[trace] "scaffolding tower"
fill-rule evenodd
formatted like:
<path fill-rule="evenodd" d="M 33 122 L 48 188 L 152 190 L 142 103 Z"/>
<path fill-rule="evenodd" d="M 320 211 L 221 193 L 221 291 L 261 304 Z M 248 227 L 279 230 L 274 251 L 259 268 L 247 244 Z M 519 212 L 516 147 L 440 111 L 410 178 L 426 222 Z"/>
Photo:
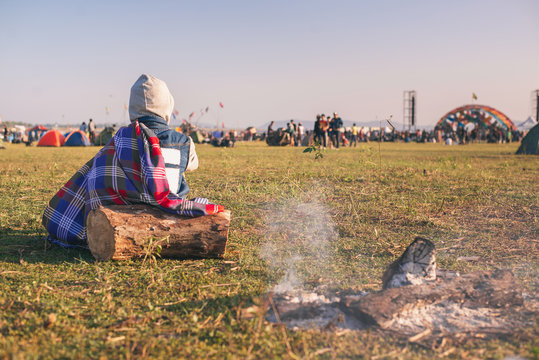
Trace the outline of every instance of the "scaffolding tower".
<path fill-rule="evenodd" d="M 415 90 L 407 90 L 409 91 L 404 91 L 403 96 L 403 130 L 407 129 L 409 131 L 416 127 L 417 119 L 417 95 Z"/>
<path fill-rule="evenodd" d="M 539 122 L 539 89 L 537 90 L 532 91 L 531 98 L 531 115 L 533 119 L 534 117 L 536 122 Z"/>

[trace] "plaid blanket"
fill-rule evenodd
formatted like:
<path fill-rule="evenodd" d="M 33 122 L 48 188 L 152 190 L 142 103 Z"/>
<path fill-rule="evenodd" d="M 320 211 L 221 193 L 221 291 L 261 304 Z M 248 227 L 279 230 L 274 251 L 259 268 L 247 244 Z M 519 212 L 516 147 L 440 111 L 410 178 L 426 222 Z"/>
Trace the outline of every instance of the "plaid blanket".
<path fill-rule="evenodd" d="M 143 124 L 136 121 L 129 126 L 121 128 L 111 140 L 66 183 L 50 201 L 44 212 L 42 221 L 49 234 L 49 241 L 65 247 L 82 247 L 87 248 L 85 220 L 90 211 L 101 206 L 120 204 L 148 204 L 174 214 L 193 217 L 213 214 L 224 210 L 223 206 L 209 203 L 207 199 L 199 198 L 185 200 L 170 192 L 165 170 L 165 165 L 158 139 L 153 132 Z"/>

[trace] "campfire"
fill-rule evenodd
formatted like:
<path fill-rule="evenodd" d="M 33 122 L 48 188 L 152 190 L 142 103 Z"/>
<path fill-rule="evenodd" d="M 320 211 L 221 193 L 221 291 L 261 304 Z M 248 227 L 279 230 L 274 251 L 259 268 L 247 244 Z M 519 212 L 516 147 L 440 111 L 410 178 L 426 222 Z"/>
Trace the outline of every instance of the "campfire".
<path fill-rule="evenodd" d="M 282 323 L 292 329 L 343 329 L 360 330 L 370 328 L 376 328 L 407 337 L 414 342 L 421 339 L 470 334 L 485 336 L 509 334 L 526 325 L 526 314 L 536 311 L 536 299 L 527 299 L 514 275 L 508 270 L 483 271 L 464 274 L 440 270 L 436 266 L 436 253 L 434 244 L 427 239 L 416 238 L 400 257 L 388 267 L 383 277 L 383 290 L 376 292 L 328 291 L 327 287 L 321 286 L 312 291 L 296 290 L 279 291 L 269 294 L 267 321 Z"/>

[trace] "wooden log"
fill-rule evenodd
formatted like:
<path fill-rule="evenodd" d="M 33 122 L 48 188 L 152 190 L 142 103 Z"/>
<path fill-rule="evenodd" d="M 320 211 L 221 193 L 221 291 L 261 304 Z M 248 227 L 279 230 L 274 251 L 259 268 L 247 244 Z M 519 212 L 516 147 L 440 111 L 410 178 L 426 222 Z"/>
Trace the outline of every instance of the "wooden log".
<path fill-rule="evenodd" d="M 166 213 L 154 207 L 143 205 L 116 205 L 118 206 L 101 207 L 90 212 L 87 218 L 87 235 L 89 248 L 95 258 L 99 260 L 123 260 L 147 255 L 157 243 L 161 248 L 160 256 L 164 257 L 177 258 L 197 257 L 202 258 L 218 258 L 223 257 L 228 237 L 230 218 L 230 211 L 226 211 L 212 215 L 197 217 L 184 217 Z"/>
<path fill-rule="evenodd" d="M 387 329 L 393 326 L 395 318 L 405 313 L 432 305 L 453 303 L 463 307 L 472 309 L 481 308 L 499 309 L 508 312 L 513 308 L 523 305 L 522 289 L 513 274 L 507 270 L 495 270 L 470 273 L 447 280 L 441 279 L 429 284 L 413 285 L 387 289 L 361 297 L 359 300 L 346 303 L 344 309 L 353 316 L 368 324 Z"/>

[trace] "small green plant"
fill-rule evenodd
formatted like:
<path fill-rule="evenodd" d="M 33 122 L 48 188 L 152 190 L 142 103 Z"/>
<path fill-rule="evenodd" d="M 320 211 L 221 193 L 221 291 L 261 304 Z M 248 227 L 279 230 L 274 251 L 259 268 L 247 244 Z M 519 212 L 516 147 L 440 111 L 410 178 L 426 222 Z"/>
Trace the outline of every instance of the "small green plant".
<path fill-rule="evenodd" d="M 57 168 L 58 167 L 56 162 L 55 161 L 50 170 L 50 172 L 51 179 L 54 179 L 55 177 L 55 171 Z"/>
<path fill-rule="evenodd" d="M 306 153 L 310 153 L 314 152 L 315 154 L 315 160 L 321 158 L 323 158 L 324 154 L 323 155 L 322 150 L 321 143 L 318 141 L 311 145 L 305 149 L 304 150 L 303 152 Z"/>
<path fill-rule="evenodd" d="M 148 261 L 150 265 L 157 265 L 157 258 L 161 256 L 162 248 L 162 244 L 169 244 L 169 238 L 168 236 L 162 239 L 150 238 L 147 244 L 143 245 L 144 255 L 143 259 L 142 264 L 144 264 Z"/>

